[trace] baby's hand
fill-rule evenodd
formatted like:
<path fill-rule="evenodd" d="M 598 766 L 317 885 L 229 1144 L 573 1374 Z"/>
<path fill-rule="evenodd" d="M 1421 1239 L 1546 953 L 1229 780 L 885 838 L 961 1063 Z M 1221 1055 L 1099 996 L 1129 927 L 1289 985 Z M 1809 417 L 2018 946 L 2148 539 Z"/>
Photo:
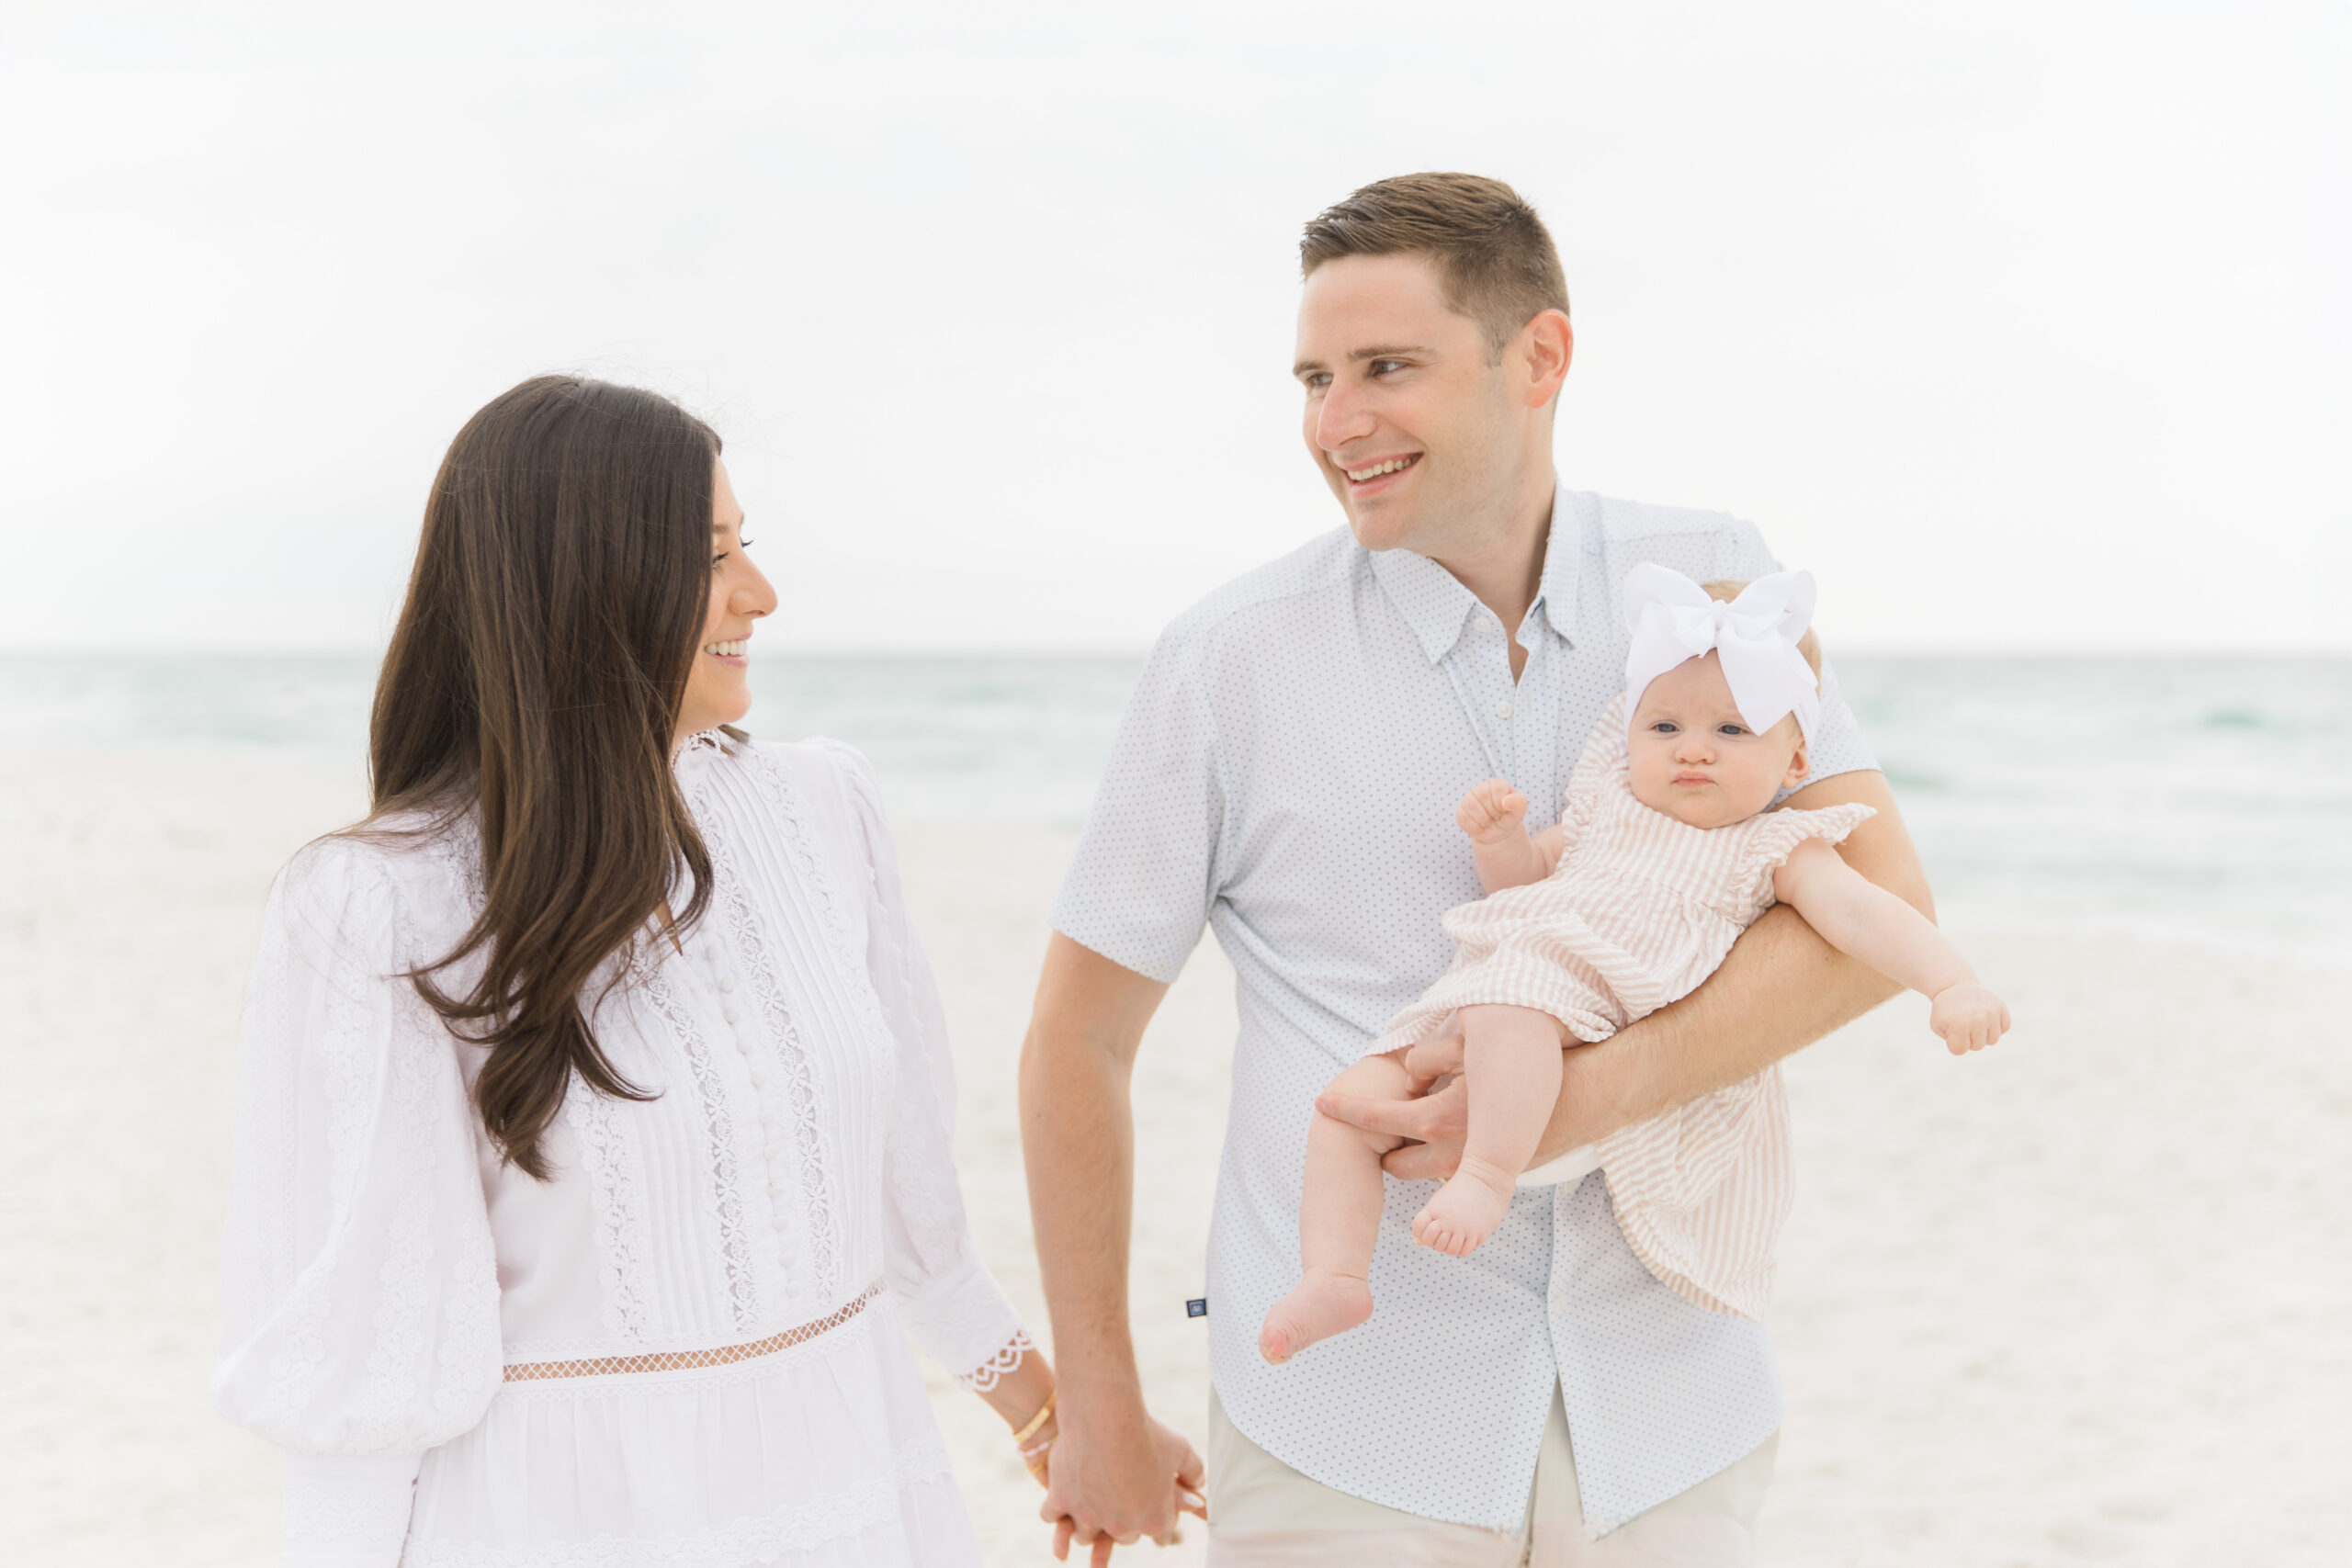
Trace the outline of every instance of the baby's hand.
<path fill-rule="evenodd" d="M 1505 779 L 1492 778 L 1474 786 L 1465 795 L 1457 809 L 1457 823 L 1478 845 L 1498 845 L 1514 833 L 1523 833 L 1523 822 L 1528 807 L 1527 798 Z"/>
<path fill-rule="evenodd" d="M 1972 981 L 1949 986 L 1933 997 L 1929 1027 L 1944 1040 L 1952 1055 L 1963 1055 L 1996 1042 L 2011 1026 L 2010 1012 L 1998 996 L 1982 985 Z"/>

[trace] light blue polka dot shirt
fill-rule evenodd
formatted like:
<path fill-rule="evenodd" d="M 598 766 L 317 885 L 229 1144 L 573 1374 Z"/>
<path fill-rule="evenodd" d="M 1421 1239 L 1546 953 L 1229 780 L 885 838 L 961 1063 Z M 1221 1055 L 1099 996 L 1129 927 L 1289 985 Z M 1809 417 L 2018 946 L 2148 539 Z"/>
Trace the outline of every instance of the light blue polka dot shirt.
<path fill-rule="evenodd" d="M 1377 1308 L 1369 1324 L 1270 1368 L 1254 1348 L 1263 1313 L 1299 1276 L 1296 1210 L 1314 1095 L 1448 965 L 1442 912 L 1481 893 L 1453 809 L 1464 789 L 1487 776 L 1509 777 L 1530 799 L 1529 830 L 1550 826 L 1591 726 L 1621 688 L 1627 645 L 1619 587 L 1633 564 L 1654 560 L 1700 581 L 1751 579 L 1778 569 L 1755 527 L 1728 516 L 1559 492 L 1539 596 L 1515 635 L 1529 655 L 1514 683 L 1503 626 L 1442 568 L 1408 551 L 1367 552 L 1342 528 L 1218 590 L 1165 630 L 1139 679 L 1053 918 L 1057 930 L 1125 966 L 1164 982 L 1175 978 L 1207 922 L 1238 971 L 1239 1036 L 1207 1264 L 1211 1372 L 1227 1416 L 1258 1445 L 1305 1474 L 1353 1495 L 1436 1519 L 1511 1530 L 1521 1525 L 1554 1383 L 1564 1395 L 1589 1532 L 1596 1536 L 1725 1468 L 1776 1431 L 1781 1416 L 1776 1370 L 1763 1327 L 1690 1305 L 1651 1278 L 1623 1243 L 1601 1179 L 1522 1190 L 1493 1238 L 1465 1259 L 1415 1247 L 1407 1225 L 1432 1189 L 1392 1180 L 1371 1280 Z M 1876 766 L 1826 668 L 1813 776 Z"/>

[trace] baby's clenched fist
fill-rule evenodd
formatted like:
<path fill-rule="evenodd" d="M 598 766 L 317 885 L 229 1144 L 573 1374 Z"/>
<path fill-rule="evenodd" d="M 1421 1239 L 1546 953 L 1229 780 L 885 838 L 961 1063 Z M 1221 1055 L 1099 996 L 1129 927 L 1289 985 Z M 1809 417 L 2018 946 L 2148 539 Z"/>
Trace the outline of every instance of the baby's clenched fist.
<path fill-rule="evenodd" d="M 1944 1040 L 1952 1055 L 1962 1055 L 1993 1043 L 2011 1027 L 2010 1013 L 1998 996 L 1979 983 L 1964 982 L 1947 987 L 1933 997 L 1929 1027 Z"/>
<path fill-rule="evenodd" d="M 1528 806 L 1527 798 L 1505 779 L 1492 778 L 1473 786 L 1457 807 L 1457 824 L 1479 844 L 1495 844 L 1521 830 Z"/>

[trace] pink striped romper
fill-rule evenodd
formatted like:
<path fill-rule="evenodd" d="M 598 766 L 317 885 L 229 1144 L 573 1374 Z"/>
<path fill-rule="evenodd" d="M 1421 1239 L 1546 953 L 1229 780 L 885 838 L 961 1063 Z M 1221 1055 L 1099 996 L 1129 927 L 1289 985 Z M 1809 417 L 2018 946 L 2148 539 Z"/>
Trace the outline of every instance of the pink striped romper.
<path fill-rule="evenodd" d="M 1385 1054 L 1430 1036 L 1459 1007 L 1506 1003 L 1552 1013 L 1579 1041 L 1597 1042 L 1696 988 L 1718 965 L 1740 934 L 1774 902 L 1772 874 L 1805 839 L 1838 843 L 1874 811 L 1865 805 L 1767 812 L 1723 829 L 1696 829 L 1642 805 L 1631 792 L 1627 773 L 1626 700 L 1622 695 L 1600 719 L 1565 794 L 1562 857 L 1549 878 L 1455 908 L 1443 918 L 1457 952 L 1451 968 L 1364 1053 Z M 1777 1237 L 1792 1201 L 1787 1105 L 1778 1066 L 1603 1139 L 1598 1150 L 1618 1222 L 1631 1248 L 1656 1277 L 1686 1299 L 1715 1311 L 1758 1317 L 1770 1297 Z"/>

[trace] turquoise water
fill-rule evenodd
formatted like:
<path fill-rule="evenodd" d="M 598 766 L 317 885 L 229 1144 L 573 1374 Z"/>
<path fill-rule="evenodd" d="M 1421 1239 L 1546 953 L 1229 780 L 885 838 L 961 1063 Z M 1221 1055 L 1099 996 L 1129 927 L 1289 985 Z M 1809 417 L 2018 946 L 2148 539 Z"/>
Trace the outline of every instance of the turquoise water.
<path fill-rule="evenodd" d="M 2352 949 L 2352 659 L 1888 659 L 1841 660 L 1848 692 L 1887 770 L 1947 910 L 1968 919 L 2064 930 L 2131 930 L 2342 960 Z M 1078 824 L 1140 661 L 1131 659 L 974 657 L 907 659 L 772 657 L 754 661 L 754 733 L 771 737 L 835 735 L 869 753 L 898 815 Z M 11 749 L 238 750 L 358 767 L 373 665 L 362 658 L 55 658 L 0 656 L 0 744 Z"/>

